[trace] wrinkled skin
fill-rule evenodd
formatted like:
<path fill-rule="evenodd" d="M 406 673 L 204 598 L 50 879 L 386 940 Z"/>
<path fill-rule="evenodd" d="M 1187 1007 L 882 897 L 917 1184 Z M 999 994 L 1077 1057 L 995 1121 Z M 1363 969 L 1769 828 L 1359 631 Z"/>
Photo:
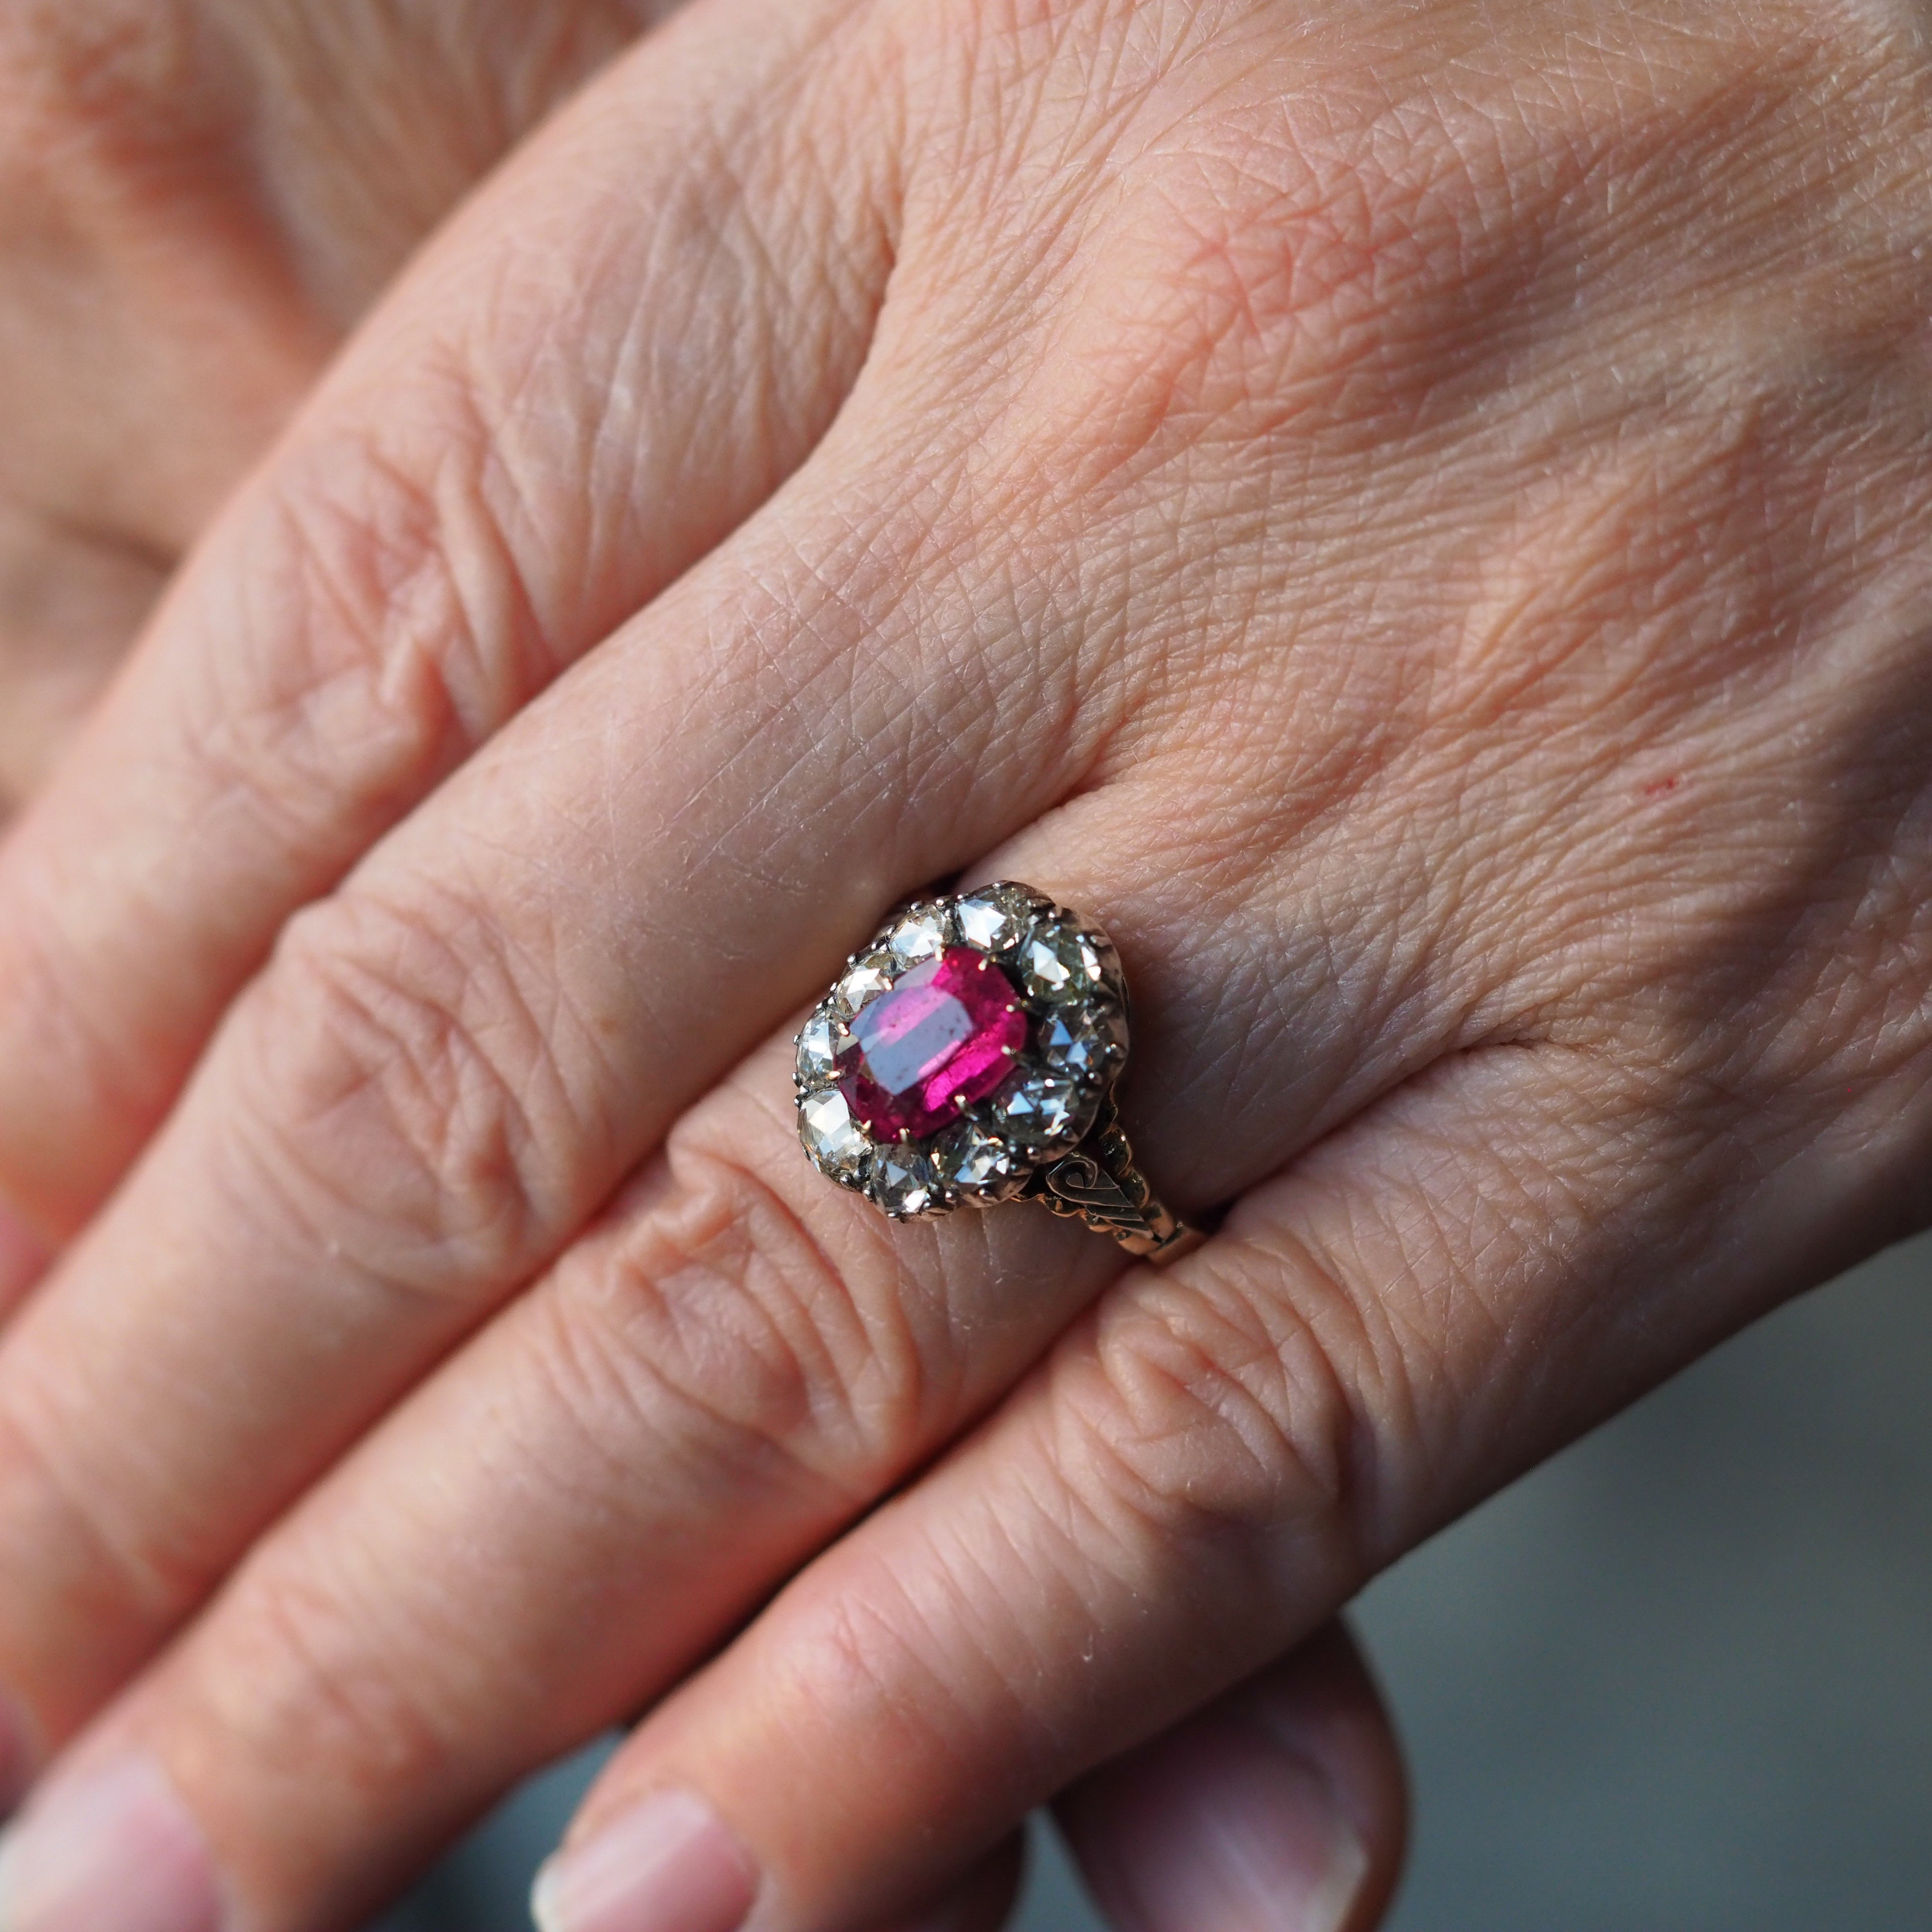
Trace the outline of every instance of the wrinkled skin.
<path fill-rule="evenodd" d="M 259 459 L 340 341 L 413 248 L 493 163 L 668 6 L 652 0 L 560 0 L 536 6 L 232 5 L 62 2 L 0 11 L 0 325 L 8 440 L 0 454 L 0 820 L 45 779 L 176 562 L 248 464 Z M 1393 1885 L 1404 1839 L 1406 1794 L 1388 1718 L 1350 1644 L 1331 1630 L 1067 1795 L 1066 1828 L 1092 1882 L 1149 1932 L 1182 1931 L 1226 1908 L 1227 1854 L 1268 1858 L 1322 1828 L 1324 1806 L 1306 1820 L 1308 1778 L 1336 1796 L 1369 1862 L 1362 1899 L 1368 1908 Z M 939 1921 L 957 1932 L 1004 1917 L 1018 1868 L 1009 1844 L 937 1902 Z M 44 1264 L 44 1244 L 0 1205 L 0 1306 Z M 0 1738 L 0 1803 L 23 1768 Z"/>
<path fill-rule="evenodd" d="M 645 0 L 578 0 L 549 7 L 482 0 L 413 8 L 381 0 L 7 0 L 0 16 L 0 813 L 16 805 L 44 776 L 179 556 L 311 383 L 324 358 L 412 248 L 471 184 L 552 106 L 669 6 Z"/>
<path fill-rule="evenodd" d="M 582 1845 L 659 1785 L 702 1793 L 754 1862 L 758 1927 L 832 1929 L 927 1896 L 995 1846 L 1025 1809 L 1260 1670 L 1418 1538 L 1744 1322 L 1925 1218 L 1932 400 L 1924 328 L 1932 216 L 1932 65 L 1911 16 L 1881 5 L 1223 5 L 703 0 L 604 75 L 442 232 L 200 544 L 102 711 L 0 857 L 0 1187 L 63 1254 L 0 1344 L 0 1674 L 77 1774 L 137 1752 L 166 1770 L 251 1932 L 340 1924 L 516 1774 L 627 1712 L 652 1707 L 579 1820 Z M 1160 1274 L 1030 1210 L 893 1230 L 805 1166 L 790 1120 L 787 1024 L 898 896 L 952 872 L 1028 879 L 1105 923 L 1133 976 L 1139 1025 L 1126 1112 L 1147 1166 L 1181 1206 L 1227 1210 L 1210 1244 Z"/>

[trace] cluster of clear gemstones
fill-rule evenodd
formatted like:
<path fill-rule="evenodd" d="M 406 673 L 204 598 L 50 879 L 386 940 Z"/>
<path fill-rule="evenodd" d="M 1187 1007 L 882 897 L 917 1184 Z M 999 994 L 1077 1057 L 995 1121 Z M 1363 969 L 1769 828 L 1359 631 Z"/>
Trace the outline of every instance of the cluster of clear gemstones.
<path fill-rule="evenodd" d="M 946 1211 L 968 1202 L 984 1205 L 1018 1195 L 1035 1171 L 1071 1150 L 1089 1132 L 1127 1056 L 1126 993 L 1118 956 L 1106 935 L 1028 886 L 1004 882 L 970 892 L 917 902 L 901 910 L 848 966 L 797 1036 L 796 1085 L 801 1138 L 808 1156 L 827 1177 L 865 1194 L 894 1220 Z M 1011 1052 L 1010 1070 L 992 1090 L 958 1108 L 938 1130 L 924 1137 L 882 1135 L 868 1126 L 854 1083 L 861 1042 L 854 1023 L 916 968 L 962 946 L 982 956 L 1004 975 L 1025 1019 L 1024 1045 Z"/>

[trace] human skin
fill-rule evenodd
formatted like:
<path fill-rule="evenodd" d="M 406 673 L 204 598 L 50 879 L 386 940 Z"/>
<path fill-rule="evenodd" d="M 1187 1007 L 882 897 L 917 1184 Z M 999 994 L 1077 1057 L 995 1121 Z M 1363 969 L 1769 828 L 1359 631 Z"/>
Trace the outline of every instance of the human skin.
<path fill-rule="evenodd" d="M 1926 1218 L 1928 393 L 1924 263 L 1932 218 L 1932 71 L 1913 19 L 1887 6 L 1230 6 L 700 4 L 608 72 L 443 231 L 199 547 L 114 692 L 0 857 L 0 1184 L 64 1252 L 0 1346 L 0 1675 L 69 1754 L 52 1786 L 148 1778 L 248 1932 L 337 1925 L 515 1773 L 626 1712 L 650 1707 L 572 1833 L 580 1870 L 664 1791 L 715 1814 L 760 1929 L 862 1924 L 970 1869 L 1030 1806 L 1261 1670 L 1416 1540 L 1739 1324 Z M 1158 1274 L 1030 1209 L 894 1229 L 805 1166 L 790 1124 L 787 1024 L 896 898 L 954 872 L 1029 880 L 1106 925 L 1136 989 L 1129 1125 L 1170 1198 L 1226 1214 L 1205 1248 Z"/>
<path fill-rule="evenodd" d="M 0 452 L 0 823 L 42 783 L 176 563 L 246 467 L 260 459 L 338 344 L 411 250 L 492 163 L 667 8 L 650 0 L 560 0 L 508 7 L 490 0 L 400 10 L 379 0 L 66 3 L 0 10 L 0 407 L 10 433 Z M 1364 1862 L 1358 1904 L 1370 1912 L 1400 1867 L 1406 1801 L 1394 1741 L 1371 1682 L 1346 1639 L 1330 1630 L 1168 1735 L 1064 1795 L 1072 1849 L 1123 1924 L 1154 1932 L 1216 1924 L 1256 1876 L 1277 1879 L 1319 1843 L 1337 1805 Z M 920 1922 L 960 1932 L 1002 1918 L 1018 1868 L 1012 1845 L 925 1908 Z M 58 1242 L 0 1204 L 0 1311 L 24 1291 Z M 70 1897 L 61 1910 L 86 1923 L 169 1908 L 152 1845 L 137 1902 Z M 47 1887 L 30 1874 L 25 1888 L 0 1879 L 0 1924 L 10 1925 Z M 0 1725 L 0 1805 L 28 1763 Z"/>
<path fill-rule="evenodd" d="M 476 0 L 403 8 L 378 0 L 8 0 L 0 22 L 0 814 L 40 784 L 181 554 L 310 387 L 326 358 L 414 246 L 487 167 L 594 70 L 669 8 L 656 0 L 574 0 L 542 6 Z"/>

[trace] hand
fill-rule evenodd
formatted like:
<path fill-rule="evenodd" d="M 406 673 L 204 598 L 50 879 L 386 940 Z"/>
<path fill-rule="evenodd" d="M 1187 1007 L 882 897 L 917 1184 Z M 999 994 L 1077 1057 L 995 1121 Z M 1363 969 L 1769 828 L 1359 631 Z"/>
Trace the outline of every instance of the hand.
<path fill-rule="evenodd" d="M 257 459 L 350 323 L 448 207 L 533 123 L 665 7 L 659 0 L 466 0 L 400 9 L 374 0 L 18 0 L 0 11 L 0 818 L 40 785 L 178 559 L 245 467 Z"/>
<path fill-rule="evenodd" d="M 812 8 L 709 0 L 596 84 L 443 232 L 200 550 L 112 699 L 0 862 L 0 1173 L 50 1232 L 88 1226 L 0 1350 L 0 1673 L 69 1754 L 26 1843 L 104 1790 L 146 1792 L 252 1932 L 336 1924 L 521 1769 L 650 1703 L 550 1882 L 556 1932 L 591 1932 L 583 1880 L 705 1804 L 719 1931 L 752 1888 L 760 1928 L 845 1926 L 930 1893 L 996 1846 L 1026 1807 L 1262 1669 L 1416 1539 L 1742 1322 L 1923 1218 L 1928 976 L 1924 580 L 1932 408 L 1922 352 L 1932 73 L 1876 7 L 1684 8 L 1668 23 L 1604 2 L 1300 13 L 1091 3 L 1011 16 L 946 0 Z M 1129 1119 L 1148 1168 L 1182 1208 L 1233 1203 L 1214 1243 L 1161 1276 L 1030 1210 L 894 1231 L 804 1166 L 789 1118 L 788 1023 L 897 896 L 958 868 L 1039 884 L 1114 932 L 1139 1000 Z M 97 1833 L 98 1902 L 134 1869 L 124 1823 Z"/>
<path fill-rule="evenodd" d="M 663 6 L 574 0 L 534 10 L 484 5 L 419 14 L 208 4 L 169 12 L 96 4 L 0 17 L 0 76 L 7 97 L 4 249 L 28 272 L 0 284 L 9 347 L 0 402 L 12 430 L 0 493 L 0 818 L 44 780 L 181 551 L 313 380 L 322 358 L 410 249 L 484 166 Z M 1195 1724 L 1082 1795 L 1078 1842 L 1091 1871 L 1148 1896 L 1148 1911 L 1185 1910 L 1217 1868 L 1193 1843 L 1206 1805 L 1220 1840 L 1238 1844 L 1259 1824 L 1294 1846 L 1296 1820 L 1275 1802 L 1309 1757 L 1336 1784 L 1379 1869 L 1366 1876 L 1385 1891 L 1400 1854 L 1402 1794 L 1392 1739 L 1368 1679 L 1340 1640 L 1316 1646 L 1240 1700 L 1302 1746 L 1280 1772 L 1255 1778 L 1253 1723 Z M 954 1916 L 1002 1916 L 1017 1868 L 1010 1850 L 950 1901 Z M 44 1263 L 32 1234 L 0 1210 L 0 1304 Z M 1160 1815 L 1117 1828 L 1153 1784 Z M 1268 1868 L 1270 1846 L 1256 1840 L 1248 1854 Z M 14 1765 L 0 1749 L 0 1802 Z"/>

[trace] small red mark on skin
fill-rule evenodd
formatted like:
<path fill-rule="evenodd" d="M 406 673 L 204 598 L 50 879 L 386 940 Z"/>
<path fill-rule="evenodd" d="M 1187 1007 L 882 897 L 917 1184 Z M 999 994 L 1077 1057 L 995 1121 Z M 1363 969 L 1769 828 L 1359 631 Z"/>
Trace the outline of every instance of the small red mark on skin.
<path fill-rule="evenodd" d="M 1676 790 L 1682 782 L 1680 775 L 1672 774 L 1646 783 L 1641 788 L 1641 796 L 1648 800 L 1654 800 L 1666 796 Z"/>

